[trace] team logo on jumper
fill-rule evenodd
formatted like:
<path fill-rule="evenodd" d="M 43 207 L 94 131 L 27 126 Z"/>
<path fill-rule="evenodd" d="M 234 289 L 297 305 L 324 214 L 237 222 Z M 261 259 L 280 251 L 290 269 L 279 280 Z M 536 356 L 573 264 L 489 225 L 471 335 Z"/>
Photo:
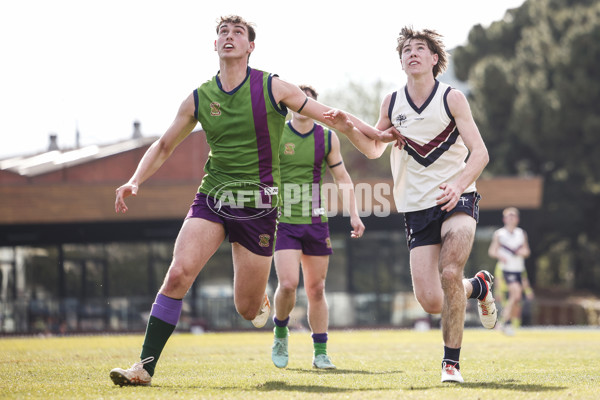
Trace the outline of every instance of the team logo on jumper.
<path fill-rule="evenodd" d="M 395 124 L 399 126 L 402 126 L 402 123 L 407 120 L 407 119 L 406 115 L 402 114 L 399 114 L 395 119 Z"/>
<path fill-rule="evenodd" d="M 221 115 L 220 104 L 217 102 L 212 102 L 210 105 L 210 111 L 211 116 L 219 116 Z"/>
<path fill-rule="evenodd" d="M 269 247 L 270 245 L 270 240 L 271 236 L 267 234 L 262 234 L 260 235 L 259 236 L 259 246 L 264 247 Z"/>
<path fill-rule="evenodd" d="M 247 220 L 260 218 L 276 211 L 279 204 L 278 187 L 250 181 L 232 181 L 214 187 L 207 195 L 208 195 L 206 204 L 214 213 L 229 219 L 242 220 Z"/>
<path fill-rule="evenodd" d="M 286 143 L 284 146 L 284 154 L 287 155 L 291 155 L 295 154 L 295 144 L 293 143 Z"/>

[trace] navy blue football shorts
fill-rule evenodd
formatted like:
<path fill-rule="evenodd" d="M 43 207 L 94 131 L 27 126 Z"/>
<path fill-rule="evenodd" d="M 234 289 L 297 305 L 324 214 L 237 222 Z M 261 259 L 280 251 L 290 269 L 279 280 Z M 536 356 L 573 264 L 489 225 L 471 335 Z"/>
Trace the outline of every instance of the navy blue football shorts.
<path fill-rule="evenodd" d="M 503 275 L 506 283 L 509 284 L 515 282 L 517 282 L 522 285 L 522 273 L 520 272 L 513 272 L 503 271 Z"/>
<path fill-rule="evenodd" d="M 462 212 L 474 218 L 478 223 L 479 219 L 479 203 L 481 196 L 476 192 L 462 194 L 456 206 L 451 211 L 445 211 L 441 210 L 442 205 L 437 205 L 430 208 L 413 212 L 408 212 L 404 214 L 405 226 L 407 242 L 409 249 L 421 246 L 439 244 L 441 243 L 441 229 L 443 222 L 455 213 Z"/>

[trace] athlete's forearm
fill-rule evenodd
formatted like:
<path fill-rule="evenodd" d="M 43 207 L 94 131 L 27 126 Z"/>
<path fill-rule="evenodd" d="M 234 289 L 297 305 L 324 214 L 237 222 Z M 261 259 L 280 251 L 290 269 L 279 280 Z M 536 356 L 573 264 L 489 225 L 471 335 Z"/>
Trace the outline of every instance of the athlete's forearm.
<path fill-rule="evenodd" d="M 470 185 L 477 180 L 477 179 L 481 174 L 489 161 L 489 156 L 486 148 L 484 147 L 483 149 L 479 149 L 470 153 L 468 160 L 464 169 L 458 178 L 456 182 L 459 188 L 463 191 Z"/>
<path fill-rule="evenodd" d="M 140 185 L 152 176 L 162 165 L 168 158 L 172 152 L 172 150 L 170 150 L 161 145 L 160 138 L 150 146 L 140 161 L 134 173 L 130 179 L 129 182 L 138 186 Z"/>

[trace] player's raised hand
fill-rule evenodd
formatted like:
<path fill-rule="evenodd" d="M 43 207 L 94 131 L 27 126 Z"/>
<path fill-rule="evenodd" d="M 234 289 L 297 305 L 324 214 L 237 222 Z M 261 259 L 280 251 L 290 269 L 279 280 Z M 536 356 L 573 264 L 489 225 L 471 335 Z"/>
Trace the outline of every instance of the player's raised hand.
<path fill-rule="evenodd" d="M 345 112 L 341 110 L 335 109 L 331 109 L 323 113 L 324 118 L 328 121 L 328 125 L 329 125 L 333 128 L 343 132 L 354 129 L 354 124 Z"/>
<path fill-rule="evenodd" d="M 443 205 L 441 208 L 442 211 L 451 211 L 458 203 L 462 191 L 458 190 L 455 184 L 451 183 L 442 183 L 439 187 L 443 192 L 436 198 L 437 200 L 436 204 Z"/>
<path fill-rule="evenodd" d="M 386 143 L 395 141 L 394 146 L 402 149 L 406 143 L 404 136 L 396 129 L 397 128 L 393 126 L 382 132 L 381 137 L 381 141 Z"/>
<path fill-rule="evenodd" d="M 128 208 L 125 203 L 124 198 L 131 196 L 137 196 L 138 186 L 129 182 L 116 189 L 115 212 L 120 213 L 118 212 L 124 213 L 128 211 Z"/>

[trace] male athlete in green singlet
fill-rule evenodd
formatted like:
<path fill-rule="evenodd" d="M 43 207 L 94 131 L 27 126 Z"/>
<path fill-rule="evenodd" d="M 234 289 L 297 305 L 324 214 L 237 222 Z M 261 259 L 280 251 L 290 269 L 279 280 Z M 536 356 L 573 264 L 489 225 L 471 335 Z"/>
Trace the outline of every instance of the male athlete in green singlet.
<path fill-rule="evenodd" d="M 314 351 L 313 356 L 313 367 L 321 369 L 335 369 L 327 353 L 328 306 L 325 296 L 325 283 L 330 255 L 332 251 L 325 206 L 323 202 L 321 189 L 326 168 L 329 167 L 336 183 L 342 186 L 342 193 L 348 194 L 347 202 L 353 230 L 352 237 L 361 237 L 365 229 L 358 215 L 352 181 L 343 164 L 338 136 L 332 131 L 316 123 L 310 118 L 294 112 L 291 120 L 286 125 L 283 132 L 280 150 L 283 197 L 282 210 L 277 231 L 274 260 L 278 278 L 278 286 L 275 294 L 274 343 L 272 350 L 272 360 L 277 367 L 282 368 L 288 365 L 288 326 L 290 314 L 295 305 L 296 291 L 299 281 L 299 268 L 301 263 L 308 304 L 308 320 L 312 333 Z M 307 86 L 299 86 L 308 96 L 316 100 L 318 95 L 314 88 Z"/>
<path fill-rule="evenodd" d="M 219 58 L 219 70 L 216 76 L 189 95 L 182 103 L 173 123 L 161 137 L 149 147 L 129 181 L 116 189 L 115 212 L 127 212 L 125 197 L 137 195 L 139 185 L 153 175 L 200 121 L 211 149 L 202 183 L 176 240 L 173 259 L 151 310 L 140 359 L 128 369 L 115 368 L 109 373 L 113 383 L 120 385 L 150 385 L 157 361 L 179 319 L 184 297 L 199 273 L 227 236 L 231 242 L 234 272 L 234 301 L 237 312 L 260 328 L 269 319 L 270 305 L 265 292 L 271 266 L 279 186 L 278 154 L 280 137 L 288 108 L 325 123 L 347 135 L 364 133 L 393 140 L 392 132 L 380 132 L 352 116 L 327 123 L 325 116 L 336 111 L 307 97 L 299 87 L 280 79 L 275 75 L 249 68 L 248 59 L 255 48 L 255 31 L 253 25 L 238 16 L 229 16 L 218 19 L 214 48 Z"/>

